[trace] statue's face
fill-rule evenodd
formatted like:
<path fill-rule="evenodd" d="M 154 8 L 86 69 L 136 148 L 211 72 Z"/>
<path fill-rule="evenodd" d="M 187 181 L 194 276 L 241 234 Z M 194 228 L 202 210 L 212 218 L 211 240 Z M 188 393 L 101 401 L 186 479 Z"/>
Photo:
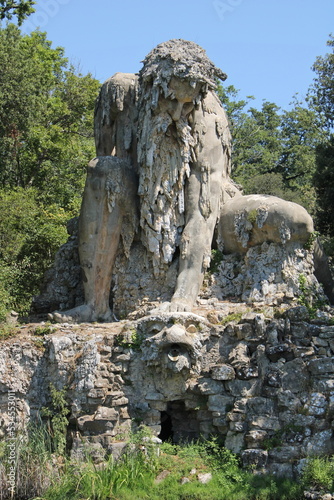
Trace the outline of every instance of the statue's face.
<path fill-rule="evenodd" d="M 186 116 L 193 110 L 194 106 L 194 101 L 199 94 L 201 87 L 201 83 L 196 83 L 195 87 L 190 85 L 189 81 L 181 79 L 174 77 L 172 77 L 169 84 L 169 88 L 172 92 L 171 96 L 167 100 L 167 111 L 171 116 L 174 121 L 178 121 L 181 116 Z"/>

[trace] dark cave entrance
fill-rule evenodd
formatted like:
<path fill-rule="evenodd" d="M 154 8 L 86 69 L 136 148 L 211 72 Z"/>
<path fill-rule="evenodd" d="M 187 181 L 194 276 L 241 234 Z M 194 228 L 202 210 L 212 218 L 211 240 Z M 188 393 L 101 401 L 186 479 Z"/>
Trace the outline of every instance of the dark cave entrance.
<path fill-rule="evenodd" d="M 199 424 L 195 410 L 187 410 L 185 407 L 185 401 L 174 401 L 168 402 L 166 410 L 161 412 L 161 431 L 158 437 L 164 442 L 169 441 L 175 444 L 189 442 L 199 439 L 200 433 Z"/>

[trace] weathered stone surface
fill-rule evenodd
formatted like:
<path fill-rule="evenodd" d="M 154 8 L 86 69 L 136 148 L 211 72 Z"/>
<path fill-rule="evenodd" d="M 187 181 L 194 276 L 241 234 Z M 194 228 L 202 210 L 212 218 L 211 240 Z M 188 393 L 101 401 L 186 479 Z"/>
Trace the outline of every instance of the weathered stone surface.
<path fill-rule="evenodd" d="M 274 306 L 292 298 L 299 292 L 298 276 L 303 273 L 311 286 L 315 285 L 312 256 L 302 247 L 312 231 L 312 220 L 302 207 L 271 196 L 261 195 L 242 196 L 230 179 L 231 163 L 231 138 L 227 117 L 215 92 L 215 77 L 227 78 L 208 58 L 204 50 L 193 42 L 182 40 L 170 40 L 159 45 L 147 55 L 139 75 L 117 73 L 102 85 L 95 112 L 95 137 L 97 157 L 89 165 L 78 230 L 72 228 L 71 240 L 59 254 L 52 278 L 48 280 L 44 294 L 34 301 L 37 309 L 58 304 L 61 309 L 68 304 L 76 306 L 65 313 L 61 311 L 51 316 L 58 321 L 109 320 L 113 318 L 109 302 L 111 290 L 113 312 L 122 315 L 129 313 L 146 314 L 155 305 L 173 311 L 191 310 L 196 300 L 211 258 L 211 243 L 216 223 L 219 219 L 218 247 L 228 252 L 247 253 L 244 260 L 235 255 L 223 260 L 205 293 L 207 297 L 223 298 L 229 295 L 238 296 L 250 303 L 263 301 Z M 259 321 L 254 328 L 246 324 L 235 329 L 240 340 L 264 336 L 264 324 Z M 216 314 L 206 312 L 214 325 L 220 323 Z M 61 266 L 61 258 L 66 258 L 70 264 Z M 79 275 L 79 259 L 81 264 L 82 284 Z"/>
<path fill-rule="evenodd" d="M 277 197 L 265 195 L 250 195 L 248 196 L 232 199 L 227 201 L 223 208 L 220 221 L 222 236 L 224 244 L 224 251 L 227 253 L 244 253 L 251 246 L 260 245 L 264 242 L 282 243 L 284 244 L 288 241 L 297 241 L 302 243 L 307 241 L 313 231 L 313 222 L 311 218 L 304 208 L 294 203 L 285 201 Z"/>
<path fill-rule="evenodd" d="M 94 445 L 94 455 L 99 462 L 105 451 L 116 454 L 124 448 L 113 449 L 120 436 L 125 436 L 137 421 L 144 423 L 157 435 L 164 430 L 164 416 L 170 417 L 176 440 L 219 434 L 227 447 L 236 452 L 245 452 L 245 461 L 257 460 L 260 471 L 267 455 L 266 448 L 271 439 L 281 444 L 270 451 L 265 469 L 280 473 L 284 471 L 290 474 L 292 465 L 306 454 L 332 453 L 333 388 L 332 357 L 316 357 L 307 361 L 299 358 L 287 362 L 282 356 L 276 363 L 269 348 L 284 345 L 284 341 L 272 345 L 273 337 L 264 335 L 259 346 L 229 333 L 236 323 L 231 321 L 231 329 L 208 323 L 205 317 L 188 313 L 158 313 L 141 319 L 101 325 L 64 326 L 54 327 L 54 333 L 45 337 L 43 351 L 35 346 L 33 337 L 18 338 L 0 344 L 1 373 L 0 398 L 0 435 L 5 436 L 8 421 L 6 391 L 11 388 L 17 391 L 17 415 L 23 426 L 38 413 L 39 408 L 50 403 L 49 383 L 55 383 L 58 389 L 69 386 L 66 397 L 69 402 L 71 425 L 75 424 L 81 437 L 73 437 L 73 457 L 83 452 L 82 446 Z M 189 369 L 171 370 L 169 364 L 170 346 L 183 346 L 189 354 Z M 243 367 L 258 367 L 258 375 L 252 380 L 225 379 L 226 373 L 230 375 Z M 277 339 L 285 337 L 281 321 L 266 319 L 266 332 L 277 331 Z M 309 346 L 315 350 L 319 338 L 313 328 Z M 130 348 L 134 333 L 142 337 L 136 348 Z M 301 338 L 293 337 L 293 329 L 289 334 L 289 341 L 293 344 Z M 249 317 L 245 319 L 252 325 L 253 318 Z M 320 324 L 317 333 L 325 331 Z M 123 373 L 123 365 L 127 367 L 127 373 Z M 313 326 L 305 322 L 307 329 Z"/>
<path fill-rule="evenodd" d="M 309 386 L 310 381 L 309 376 L 305 362 L 301 358 L 297 358 L 297 359 L 287 362 L 282 369 L 282 388 L 285 390 L 289 390 L 294 393 L 305 391 Z"/>
<path fill-rule="evenodd" d="M 310 360 L 308 364 L 308 368 L 313 375 L 317 375 L 319 376 L 323 375 L 332 374 L 334 373 L 334 357 L 331 358 Z"/>
<path fill-rule="evenodd" d="M 242 462 L 244 467 L 248 467 L 252 469 L 265 469 L 268 459 L 268 453 L 266 450 L 250 449 L 246 449 L 248 450 L 244 450 L 241 454 Z"/>
<path fill-rule="evenodd" d="M 224 445 L 225 445 L 225 447 L 229 449 L 235 453 L 240 453 L 244 446 L 244 436 L 242 432 L 241 433 L 237 433 L 229 430 L 226 437 Z"/>
<path fill-rule="evenodd" d="M 227 411 L 229 411 L 233 405 L 234 399 L 233 397 L 225 395 L 209 395 L 208 400 L 208 409 L 212 412 L 219 412 L 223 414 Z"/>
<path fill-rule="evenodd" d="M 212 474 L 210 473 L 201 473 L 197 475 L 198 481 L 203 484 L 206 484 L 212 480 Z"/>
<path fill-rule="evenodd" d="M 204 379 L 200 379 L 198 386 L 199 390 L 202 394 L 208 395 L 217 394 L 221 394 L 223 390 L 223 387 L 221 383 L 217 381 L 213 380 L 209 378 L 202 378 Z"/>
<path fill-rule="evenodd" d="M 211 377 L 215 380 L 233 380 L 235 377 L 235 371 L 232 366 L 225 364 L 221 364 L 223 365 L 218 365 L 213 368 L 212 371 Z"/>
<path fill-rule="evenodd" d="M 332 431 L 329 429 L 316 433 L 304 441 L 304 452 L 307 456 L 311 456 L 331 454 L 334 452 L 334 445 L 332 437 Z"/>

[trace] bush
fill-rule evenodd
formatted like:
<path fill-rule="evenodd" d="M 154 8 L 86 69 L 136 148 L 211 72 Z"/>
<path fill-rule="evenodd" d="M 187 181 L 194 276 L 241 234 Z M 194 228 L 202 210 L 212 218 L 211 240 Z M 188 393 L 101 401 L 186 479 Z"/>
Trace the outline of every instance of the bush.
<path fill-rule="evenodd" d="M 303 483 L 305 487 L 309 487 L 316 488 L 317 490 L 334 492 L 334 457 L 316 457 L 309 459 L 303 471 Z"/>
<path fill-rule="evenodd" d="M 20 188 L 10 191 L 0 190 L 0 210 L 1 214 L 0 225 L 0 321 L 4 319 L 7 311 L 13 309 L 22 314 L 28 313 L 30 307 L 31 297 L 38 292 L 44 273 L 53 262 L 54 256 L 60 245 L 66 241 L 67 235 L 65 224 L 72 214 L 68 214 L 56 205 L 48 207 L 48 211 L 38 203 L 36 191 L 32 189 L 25 189 Z"/>

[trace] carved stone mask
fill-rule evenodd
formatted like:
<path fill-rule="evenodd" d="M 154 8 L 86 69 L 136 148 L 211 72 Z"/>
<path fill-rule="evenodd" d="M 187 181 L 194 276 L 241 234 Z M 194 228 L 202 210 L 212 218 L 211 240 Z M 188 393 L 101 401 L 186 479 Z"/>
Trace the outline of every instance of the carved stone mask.
<path fill-rule="evenodd" d="M 161 332 L 146 340 L 142 358 L 148 365 L 159 366 L 174 373 L 179 373 L 184 370 L 190 370 L 195 363 L 200 353 L 201 344 L 199 340 L 199 336 L 195 333 L 188 332 L 184 326 L 179 324 L 176 324 L 169 328 L 164 328 Z"/>

